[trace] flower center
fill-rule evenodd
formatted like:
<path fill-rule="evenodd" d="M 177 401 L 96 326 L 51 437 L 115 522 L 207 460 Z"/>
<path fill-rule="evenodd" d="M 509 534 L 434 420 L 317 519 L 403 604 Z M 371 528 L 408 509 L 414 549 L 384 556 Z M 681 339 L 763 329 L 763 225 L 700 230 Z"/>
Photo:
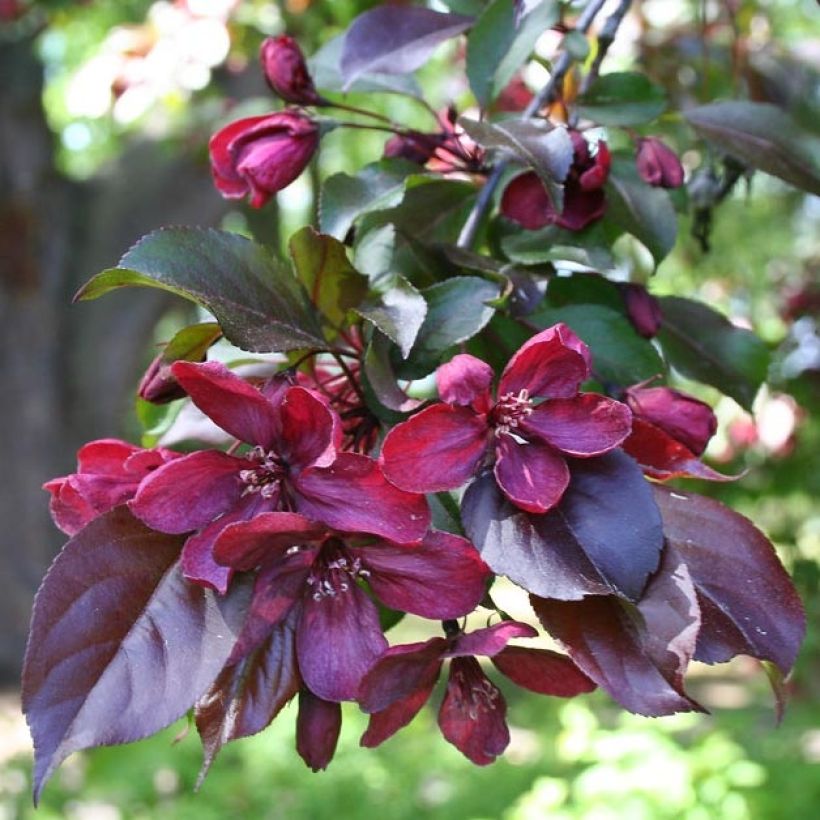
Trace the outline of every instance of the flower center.
<path fill-rule="evenodd" d="M 266 499 L 274 497 L 278 492 L 280 483 L 286 472 L 286 468 L 281 459 L 272 451 L 265 451 L 262 447 L 256 446 L 245 456 L 254 466 L 240 471 L 239 476 L 241 481 L 246 485 L 242 496 L 257 493 Z"/>
<path fill-rule="evenodd" d="M 495 710 L 499 704 L 500 692 L 486 677 L 483 673 L 475 658 L 459 658 L 453 660 L 453 669 L 450 675 L 457 687 L 462 703 L 467 709 L 468 714 L 471 720 L 475 720 L 483 713 L 489 713 Z"/>
<path fill-rule="evenodd" d="M 341 550 L 337 549 L 327 557 L 321 557 L 315 564 L 306 582 L 312 589 L 312 596 L 314 600 L 318 601 L 326 597 L 333 597 L 338 594 L 348 592 L 357 577 L 368 577 L 371 573 L 362 567 L 361 558 L 353 558 Z"/>
<path fill-rule="evenodd" d="M 518 427 L 521 421 L 533 412 L 533 404 L 526 389 L 521 389 L 518 394 L 508 393 L 501 396 L 493 409 L 492 420 L 494 427 L 495 435 L 510 434 Z"/>

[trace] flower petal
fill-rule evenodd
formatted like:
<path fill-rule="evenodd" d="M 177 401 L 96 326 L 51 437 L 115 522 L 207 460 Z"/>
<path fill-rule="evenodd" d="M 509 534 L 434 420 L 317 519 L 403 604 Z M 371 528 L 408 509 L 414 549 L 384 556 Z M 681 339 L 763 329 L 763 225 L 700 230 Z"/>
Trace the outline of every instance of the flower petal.
<path fill-rule="evenodd" d="M 168 533 L 182 533 L 200 529 L 235 506 L 241 498 L 243 485 L 239 479 L 239 471 L 246 465 L 245 461 L 215 450 L 197 452 L 168 462 L 144 479 L 129 506 L 134 515 L 154 529 Z"/>
<path fill-rule="evenodd" d="M 340 453 L 332 465 L 326 468 L 313 467 L 302 471 L 295 480 L 294 493 L 297 510 L 308 517 L 341 531 L 370 533 L 398 543 L 408 543 L 420 540 L 429 528 L 430 513 L 424 496 L 402 491 L 386 480 L 377 461 L 366 456 L 350 453 Z"/>
<path fill-rule="evenodd" d="M 534 408 L 533 412 L 521 421 L 521 428 L 549 443 L 559 451 L 581 457 L 600 455 L 618 447 L 630 433 L 632 425 L 632 413 L 625 404 L 597 394 L 587 393 L 568 399 L 548 400 Z"/>
<path fill-rule="evenodd" d="M 309 391 L 301 387 L 292 387 L 286 393 L 280 407 L 281 417 L 281 454 L 292 468 L 299 470 L 309 466 L 325 467 L 330 465 L 336 457 L 335 441 L 338 437 L 337 432 L 341 425 L 335 413 Z"/>
<path fill-rule="evenodd" d="M 422 411 L 392 429 L 385 438 L 381 453 L 381 463 L 387 478 L 397 486 L 415 492 L 439 492 L 459 487 L 475 474 L 486 452 L 489 428 L 485 419 L 471 409 L 447 404 L 436 404 Z"/>
<path fill-rule="evenodd" d="M 557 214 L 553 207 L 545 187 L 537 175 L 533 172 L 527 172 L 513 179 L 503 192 L 500 208 L 503 215 L 519 224 L 526 229 L 533 230 L 540 228 L 555 221 Z"/>
<path fill-rule="evenodd" d="M 507 677 L 521 687 L 540 694 L 562 697 L 570 697 L 583 693 L 593 691 L 597 685 L 582 673 L 567 656 L 548 650 L 528 647 L 510 646 L 491 658 L 493 664 Z"/>
<path fill-rule="evenodd" d="M 307 584 L 307 579 L 318 551 L 309 549 L 270 563 L 260 570 L 255 580 L 247 617 L 228 662 L 236 663 L 253 651 L 267 639 L 273 628 L 287 619 L 295 627 L 301 615 L 301 600 Z"/>
<path fill-rule="evenodd" d="M 420 544 L 406 547 L 383 543 L 357 548 L 349 548 L 350 552 L 360 559 L 370 573 L 368 581 L 376 597 L 390 608 L 433 619 L 445 619 L 458 618 L 471 612 L 483 597 L 490 572 L 475 548 L 467 539 L 444 532 L 430 532 Z"/>
<path fill-rule="evenodd" d="M 495 477 L 502 490 L 512 503 L 527 512 L 543 513 L 557 505 L 569 483 L 570 475 L 568 467 L 564 459 L 549 446 L 536 442 L 520 444 L 508 435 L 500 435 L 496 450 L 498 457 L 494 470 Z"/>
<path fill-rule="evenodd" d="M 479 404 L 479 412 L 486 412 L 490 405 L 490 388 L 494 375 L 493 371 L 489 364 L 469 354 L 458 354 L 449 361 L 436 369 L 436 380 L 439 396 L 445 403 L 461 405 Z"/>
<path fill-rule="evenodd" d="M 507 747 L 510 737 L 506 722 L 506 703 L 501 693 L 484 674 L 474 657 L 452 659 L 446 693 L 439 712 L 438 721 L 443 736 L 475 764 L 486 765 L 493 762 Z"/>
<path fill-rule="evenodd" d="M 68 535 L 73 536 L 87 524 L 99 515 L 98 511 L 89 503 L 72 483 L 76 476 L 70 476 L 62 478 L 56 478 L 44 484 L 43 488 L 52 494 L 49 505 L 50 514 L 55 524 L 60 530 Z"/>
<path fill-rule="evenodd" d="M 91 473 L 121 478 L 125 475 L 124 464 L 128 458 L 141 450 L 139 447 L 118 439 L 102 439 L 87 443 L 77 452 L 78 473 Z"/>
<path fill-rule="evenodd" d="M 489 627 L 476 630 L 470 633 L 460 635 L 456 638 L 448 652 L 443 656 L 450 658 L 479 655 L 492 657 L 503 650 L 512 638 L 529 638 L 538 637 L 537 629 L 527 624 L 514 621 L 504 621 Z"/>
<path fill-rule="evenodd" d="M 228 522 L 214 545 L 214 558 L 219 564 L 231 567 L 237 570 L 251 570 L 263 562 L 277 558 L 290 548 L 323 538 L 326 533 L 326 527 L 319 525 L 297 513 L 275 511 L 261 513 L 249 520 L 233 519 L 241 523 Z"/>
<path fill-rule="evenodd" d="M 329 702 L 318 697 L 303 687 L 299 694 L 299 707 L 296 725 L 296 745 L 297 751 L 308 767 L 315 772 L 326 769 L 334 755 L 340 732 L 342 719 L 341 708 L 338 703 Z"/>
<path fill-rule="evenodd" d="M 241 441 L 270 449 L 279 437 L 279 420 L 271 403 L 255 388 L 219 362 L 197 363 L 178 361 L 171 368 L 173 375 L 189 395 L 195 405 L 222 429 Z"/>
<path fill-rule="evenodd" d="M 389 738 L 402 728 L 410 723 L 430 698 L 438 678 L 438 671 L 435 677 L 428 686 L 416 689 L 406 697 L 393 703 L 384 710 L 371 714 L 367 728 L 360 740 L 360 745 L 369 748 L 375 748 Z"/>
<path fill-rule="evenodd" d="M 310 690 L 323 699 L 332 701 L 355 700 L 363 677 L 376 660 L 388 647 L 381 629 L 378 612 L 373 602 L 352 580 L 345 589 L 338 588 L 331 594 L 305 595 L 302 614 L 297 627 L 297 653 L 302 676 Z"/>
<path fill-rule="evenodd" d="M 577 394 L 580 383 L 587 378 L 589 370 L 587 362 L 581 352 L 567 345 L 558 332 L 552 328 L 532 338 L 514 354 L 503 371 L 498 388 L 499 399 L 509 394 L 518 395 L 524 389 L 530 397 L 569 398 Z"/>
<path fill-rule="evenodd" d="M 383 711 L 395 703 L 410 696 L 419 689 L 423 690 L 433 686 L 438 678 L 442 662 L 442 654 L 446 649 L 448 644 L 444 638 L 436 637 L 427 641 L 390 647 L 376 662 L 363 678 L 358 697 L 359 704 L 362 710 L 368 713 L 375 713 Z"/>

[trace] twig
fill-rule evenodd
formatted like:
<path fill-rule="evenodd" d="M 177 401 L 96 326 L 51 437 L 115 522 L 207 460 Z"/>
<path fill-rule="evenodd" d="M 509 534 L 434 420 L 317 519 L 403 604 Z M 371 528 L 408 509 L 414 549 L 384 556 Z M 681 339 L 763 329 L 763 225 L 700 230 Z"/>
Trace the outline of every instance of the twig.
<path fill-rule="evenodd" d="M 582 96 L 599 76 L 601 66 L 614 40 L 618 30 L 631 5 L 632 0 L 621 0 L 619 7 L 607 18 L 598 35 L 596 54 L 590 67 L 589 71 L 583 79 L 578 94 Z"/>
<path fill-rule="evenodd" d="M 463 248 L 469 248 L 473 243 L 480 224 L 503 174 L 510 160 L 500 159 L 496 164 L 487 179 L 458 237 L 457 246 Z M 531 101 L 521 115 L 522 120 L 532 119 L 542 107 L 550 101 L 556 92 L 573 62 L 573 58 L 568 51 L 562 51 L 554 63 L 553 69 L 549 81 Z M 590 0 L 577 20 L 574 30 L 586 33 L 606 0 Z"/>

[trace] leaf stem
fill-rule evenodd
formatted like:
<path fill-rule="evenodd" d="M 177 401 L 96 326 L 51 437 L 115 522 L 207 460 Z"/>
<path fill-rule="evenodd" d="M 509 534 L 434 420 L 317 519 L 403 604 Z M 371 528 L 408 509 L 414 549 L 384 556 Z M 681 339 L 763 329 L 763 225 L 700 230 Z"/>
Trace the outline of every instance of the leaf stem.
<path fill-rule="evenodd" d="M 493 195 L 508 164 L 508 160 L 502 159 L 497 162 L 480 192 L 476 202 L 466 220 L 457 241 L 457 247 L 468 248 L 472 246 L 480 224 L 491 202 Z M 573 58 L 569 52 L 565 50 L 556 59 L 550 79 L 528 105 L 521 115 L 522 120 L 532 119 L 542 107 L 550 101 L 573 62 Z M 590 0 L 575 24 L 574 29 L 585 34 L 607 0 Z"/>

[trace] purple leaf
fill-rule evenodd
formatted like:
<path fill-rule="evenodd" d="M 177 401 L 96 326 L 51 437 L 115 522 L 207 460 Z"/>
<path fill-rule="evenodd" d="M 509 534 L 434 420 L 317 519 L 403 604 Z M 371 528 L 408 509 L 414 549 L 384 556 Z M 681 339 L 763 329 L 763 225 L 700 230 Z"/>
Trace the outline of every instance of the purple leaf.
<path fill-rule="evenodd" d="M 356 18 L 348 30 L 344 43 L 341 64 L 346 89 L 350 87 L 357 77 L 366 73 L 409 74 L 422 66 L 441 43 L 460 34 L 472 25 L 473 18 L 455 14 L 438 13 L 425 8 L 413 6 L 385 5 L 370 10 Z"/>
<path fill-rule="evenodd" d="M 526 513 L 510 506 L 487 476 L 480 477 L 467 489 L 462 504 L 462 517 L 467 534 L 493 571 L 507 576 L 530 592 L 546 598 L 576 600 L 586 595 L 605 594 L 615 590 L 634 600 L 640 596 L 649 575 L 657 566 L 663 541 L 660 515 L 654 502 L 650 487 L 633 461 L 618 450 L 601 457 L 571 461 L 572 479 L 558 507 L 544 515 Z"/>
<path fill-rule="evenodd" d="M 700 621 L 694 589 L 683 565 L 670 556 L 651 582 L 643 599 L 636 607 L 614 596 L 593 596 L 580 601 L 565 602 L 531 597 L 534 609 L 544 627 L 565 647 L 574 663 L 589 677 L 623 706 L 634 713 L 650 716 L 666 715 L 683 711 L 697 711 L 702 709 L 684 693 L 682 686 L 683 674 L 692 655 Z"/>
<path fill-rule="evenodd" d="M 183 715 L 209 687 L 229 655 L 244 616 L 247 595 L 242 587 L 222 600 L 207 589 L 185 582 L 177 565 L 183 538 L 151 531 L 121 506 L 93 521 L 69 541 L 53 563 L 37 594 L 23 673 L 23 706 L 35 744 L 34 800 L 38 799 L 44 783 L 69 753 L 85 748 L 129 742 L 155 733 Z"/>
<path fill-rule="evenodd" d="M 262 646 L 235 665 L 224 667 L 211 688 L 197 703 L 195 709 L 195 721 L 203 745 L 204 759 L 198 780 L 201 784 L 219 750 L 228 742 L 255 734 L 266 728 L 284 706 L 299 690 L 300 680 L 296 664 L 293 617 L 275 626 Z"/>
<path fill-rule="evenodd" d="M 746 654 L 776 664 L 785 675 L 792 668 L 805 632 L 805 616 L 802 603 L 768 539 L 744 517 L 714 500 L 697 495 L 655 486 L 655 497 L 661 510 L 666 538 L 685 562 L 696 588 L 702 612 L 703 625 L 698 638 L 695 659 L 710 663 L 723 662 L 739 654 Z"/>

